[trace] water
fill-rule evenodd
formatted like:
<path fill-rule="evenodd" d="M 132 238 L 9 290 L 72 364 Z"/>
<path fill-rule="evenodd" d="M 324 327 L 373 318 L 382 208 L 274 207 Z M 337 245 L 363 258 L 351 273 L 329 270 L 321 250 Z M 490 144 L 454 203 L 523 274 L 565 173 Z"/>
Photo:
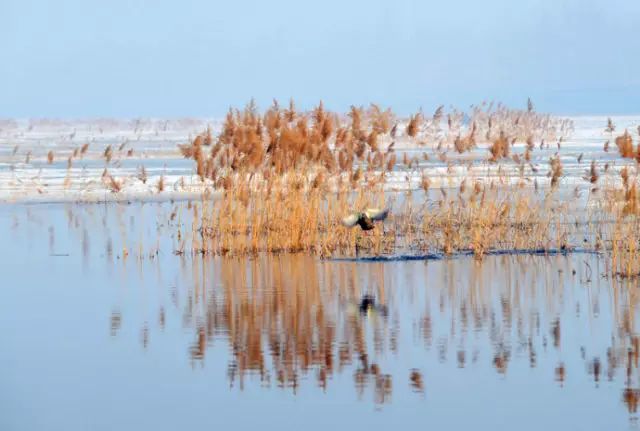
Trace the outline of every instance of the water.
<path fill-rule="evenodd" d="M 162 222 L 173 207 L 168 204 L 149 203 L 128 205 L 70 204 L 0 206 L 2 285 L 0 295 L 0 430 L 113 430 L 212 428 L 250 429 L 352 427 L 374 429 L 419 425 L 434 429 L 636 429 L 639 393 L 636 286 L 604 278 L 604 260 L 595 254 L 488 256 L 481 264 L 468 257 L 425 261 L 330 261 L 308 256 L 262 256 L 246 259 L 174 256 L 175 227 Z M 365 295 L 375 296 L 376 306 L 362 313 L 358 306 Z"/>

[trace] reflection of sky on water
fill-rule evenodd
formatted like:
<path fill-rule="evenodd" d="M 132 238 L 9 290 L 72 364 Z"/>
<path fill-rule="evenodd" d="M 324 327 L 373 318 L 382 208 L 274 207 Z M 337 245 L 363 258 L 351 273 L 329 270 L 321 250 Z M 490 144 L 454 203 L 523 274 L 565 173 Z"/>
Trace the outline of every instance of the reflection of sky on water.
<path fill-rule="evenodd" d="M 269 426 L 318 428 L 333 423 L 380 428 L 400 424 L 426 424 L 438 428 L 551 428 L 618 429 L 635 424 L 638 395 L 638 339 L 635 335 L 635 286 L 615 284 L 601 277 L 603 263 L 592 254 L 563 257 L 493 256 L 479 264 L 470 259 L 417 262 L 367 263 L 321 261 L 307 256 L 210 259 L 173 256 L 175 227 L 166 223 L 174 209 L 169 203 L 123 206 L 87 205 L 83 206 L 39 205 L 0 208 L 3 283 L 0 304 L 0 414 L 1 429 L 164 429 L 229 424 L 239 428 Z M 388 306 L 388 316 L 372 311 L 362 316 L 357 303 L 366 292 Z M 587 283 L 587 263 L 593 268 L 592 282 Z"/>

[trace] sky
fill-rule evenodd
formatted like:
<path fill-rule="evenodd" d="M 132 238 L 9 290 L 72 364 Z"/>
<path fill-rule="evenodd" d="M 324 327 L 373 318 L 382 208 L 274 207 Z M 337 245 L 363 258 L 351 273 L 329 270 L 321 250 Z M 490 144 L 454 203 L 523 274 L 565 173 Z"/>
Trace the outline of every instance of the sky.
<path fill-rule="evenodd" d="M 529 96 L 539 111 L 567 114 L 611 114 L 640 113 L 640 0 L 453 0 L 431 1 L 409 0 L 326 0 L 315 2 L 284 0 L 173 1 L 163 0 L 0 0 L 0 117 L 215 117 L 224 115 L 230 106 L 241 107 L 253 97 L 261 108 L 268 106 L 275 97 L 283 103 L 294 97 L 299 107 L 308 108 L 322 100 L 328 108 L 343 111 L 351 105 L 366 105 L 373 102 L 405 115 L 421 108 L 429 112 L 441 104 L 465 109 L 484 100 L 497 100 L 514 107 L 524 107 Z"/>

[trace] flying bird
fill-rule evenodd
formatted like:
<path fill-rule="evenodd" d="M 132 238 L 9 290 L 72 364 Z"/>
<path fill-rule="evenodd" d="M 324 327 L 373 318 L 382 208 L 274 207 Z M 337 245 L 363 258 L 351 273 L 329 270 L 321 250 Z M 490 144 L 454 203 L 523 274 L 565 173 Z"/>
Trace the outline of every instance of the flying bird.
<path fill-rule="evenodd" d="M 368 208 L 362 212 L 355 212 L 347 216 L 342 219 L 342 224 L 347 227 L 352 227 L 358 224 L 362 230 L 367 231 L 374 228 L 374 221 L 380 221 L 385 220 L 389 213 L 389 209 L 380 209 Z"/>

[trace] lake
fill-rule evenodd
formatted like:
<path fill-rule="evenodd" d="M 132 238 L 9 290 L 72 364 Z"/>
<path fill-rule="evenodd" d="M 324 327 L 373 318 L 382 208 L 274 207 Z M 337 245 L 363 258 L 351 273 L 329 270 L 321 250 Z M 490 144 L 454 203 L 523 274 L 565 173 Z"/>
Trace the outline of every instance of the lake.
<path fill-rule="evenodd" d="M 170 203 L 96 204 L 9 204 L 0 207 L 1 259 L 0 330 L 0 430 L 118 430 L 207 428 L 324 429 L 329 426 L 381 429 L 419 425 L 430 429 L 636 429 L 640 387 L 638 368 L 640 341 L 637 332 L 637 282 L 624 283 L 605 277 L 604 260 L 597 254 L 573 253 L 551 256 L 506 255 L 488 256 L 480 263 L 469 257 L 411 261 L 399 259 L 382 262 L 326 260 L 306 255 L 259 255 L 241 258 L 175 254 L 175 229 L 164 221 L 174 206 Z"/>

